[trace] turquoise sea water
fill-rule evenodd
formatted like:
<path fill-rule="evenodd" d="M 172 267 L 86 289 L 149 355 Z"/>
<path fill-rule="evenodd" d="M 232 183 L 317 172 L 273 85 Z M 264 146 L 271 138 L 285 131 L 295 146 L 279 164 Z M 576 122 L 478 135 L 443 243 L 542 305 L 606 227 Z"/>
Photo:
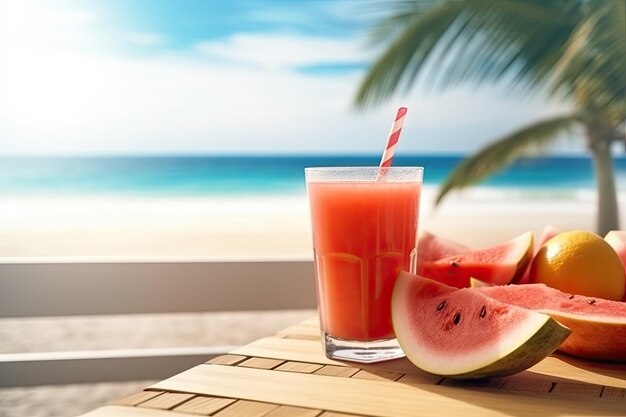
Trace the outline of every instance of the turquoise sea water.
<path fill-rule="evenodd" d="M 305 193 L 303 169 L 309 166 L 352 166 L 377 165 L 379 155 L 363 156 L 332 156 L 305 155 L 301 156 L 140 156 L 104 157 L 0 157 L 0 196 L 116 195 L 121 196 L 221 196 L 271 194 L 289 195 Z M 580 190 L 592 190 L 595 186 L 591 160 L 587 157 L 571 157 L 567 156 L 523 160 L 481 184 L 492 189 L 551 190 L 571 191 Z M 462 156 L 414 155 L 410 156 L 397 156 L 394 160 L 394 165 L 416 165 L 425 167 L 424 185 L 438 185 L 463 158 Z M 616 158 L 615 165 L 619 190 L 626 190 L 626 158 Z"/>

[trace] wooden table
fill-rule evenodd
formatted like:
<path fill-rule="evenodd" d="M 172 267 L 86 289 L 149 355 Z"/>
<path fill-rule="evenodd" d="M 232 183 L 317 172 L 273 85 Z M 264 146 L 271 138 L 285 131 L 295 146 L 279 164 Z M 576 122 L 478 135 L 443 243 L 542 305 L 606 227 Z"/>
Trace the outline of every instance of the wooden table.
<path fill-rule="evenodd" d="M 323 355 L 319 335 L 318 321 L 315 317 L 281 331 L 271 337 L 261 339 L 160 382 L 122 400 L 87 413 L 83 417 L 137 417 L 141 416 L 170 417 L 189 417 L 195 415 L 265 417 L 412 416 L 524 416 L 541 417 L 564 416 L 626 416 L 626 364 L 606 364 L 583 361 L 560 355 L 550 356 L 529 370 L 506 378 L 466 382 L 453 381 L 425 374 L 403 359 L 372 365 L 364 365 L 330 360 Z"/>

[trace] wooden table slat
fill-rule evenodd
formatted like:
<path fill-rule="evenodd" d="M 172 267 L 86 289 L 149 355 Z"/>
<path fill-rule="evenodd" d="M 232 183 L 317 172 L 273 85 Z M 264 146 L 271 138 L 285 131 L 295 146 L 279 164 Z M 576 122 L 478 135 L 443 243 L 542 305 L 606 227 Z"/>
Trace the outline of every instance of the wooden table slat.
<path fill-rule="evenodd" d="M 320 364 L 315 364 L 302 362 L 288 361 L 274 369 L 278 371 L 283 371 L 305 373 L 313 373 L 324 366 Z"/>
<path fill-rule="evenodd" d="M 156 384 L 146 390 L 127 397 L 112 405 L 103 407 L 83 415 L 83 417 L 190 417 L 196 415 L 211 415 L 219 417 L 365 417 L 399 417 L 435 415 L 457 416 L 478 415 L 486 417 L 533 417 L 537 415 L 568 416 L 602 415 L 623 417 L 626 413 L 626 365 L 586 361 L 559 354 L 547 358 L 528 370 L 505 378 L 474 381 L 457 381 L 426 374 L 404 359 L 369 365 L 330 360 L 324 355 L 319 338 L 318 317 L 312 317 L 273 336 L 261 339 Z"/>
<path fill-rule="evenodd" d="M 235 399 L 221 398 L 214 397 L 200 396 L 183 403 L 174 409 L 174 411 L 197 414 L 209 415 L 221 410 L 238 400 Z"/>
<path fill-rule="evenodd" d="M 436 376 L 422 373 L 423 374 L 408 374 L 401 376 L 397 381 L 401 383 L 406 383 L 412 385 L 417 385 L 421 384 L 428 385 L 433 385 L 441 383 L 444 378 Z"/>
<path fill-rule="evenodd" d="M 234 365 L 238 363 L 242 362 L 248 358 L 246 356 L 227 354 L 228 355 L 223 355 L 213 358 L 207 362 L 210 363 L 215 364 L 230 365 Z"/>
<path fill-rule="evenodd" d="M 240 354 L 249 356 L 271 358 L 327 365 L 332 365 L 348 367 L 355 367 L 354 363 L 338 361 L 327 358 L 322 351 L 321 343 L 317 340 L 288 339 L 275 337 L 268 337 L 257 340 L 248 345 L 240 347 L 234 351 Z M 366 369 L 381 370 L 391 372 L 418 374 L 425 374 L 411 364 L 406 358 L 402 358 L 377 364 L 358 364 L 359 367 Z"/>
<path fill-rule="evenodd" d="M 248 367 L 262 369 L 272 369 L 277 367 L 285 361 L 281 360 L 264 358 L 259 358 L 253 357 L 241 362 L 237 364 L 237 366 Z"/>
<path fill-rule="evenodd" d="M 270 404 L 263 402 L 241 400 L 234 403 L 215 414 L 215 417 L 263 417 L 273 410 L 277 409 L 279 406 L 275 404 Z"/>
<path fill-rule="evenodd" d="M 505 380 L 501 378 L 488 379 L 468 380 L 460 380 L 445 378 L 440 383 L 440 385 L 455 387 L 459 387 L 468 389 L 483 388 L 498 389 L 504 384 Z"/>
<path fill-rule="evenodd" d="M 162 394 L 162 392 L 158 391 L 141 391 L 131 395 L 115 402 L 116 405 L 134 406 L 144 402 L 152 398 Z"/>
<path fill-rule="evenodd" d="M 272 411 L 264 417 L 315 417 L 321 414 L 323 410 L 318 410 L 298 407 L 288 406 L 281 406 L 276 409 Z"/>
<path fill-rule="evenodd" d="M 508 393 L 504 395 L 498 391 L 468 389 L 438 385 L 409 384 L 387 381 L 340 378 L 322 375 L 281 372 L 250 368 L 209 365 L 201 365 L 154 385 L 153 389 L 229 397 L 331 411 L 381 417 L 414 417 L 417 409 L 427 415 L 436 415 L 444 410 L 447 417 L 473 415 L 501 417 L 519 412 L 519 404 L 523 402 L 525 415 L 554 414 L 596 415 L 601 409 L 604 416 L 624 416 L 624 407 L 622 402 L 585 397 L 546 395 L 530 393 Z"/>
<path fill-rule="evenodd" d="M 401 378 L 404 375 L 396 372 L 392 372 L 377 370 L 366 370 L 362 369 L 355 373 L 351 378 L 374 380 L 388 380 L 395 381 Z"/>
<path fill-rule="evenodd" d="M 626 389 L 621 388 L 609 387 L 604 387 L 603 391 L 602 392 L 602 398 L 605 398 L 618 400 L 622 400 L 626 401 Z"/>
<path fill-rule="evenodd" d="M 80 416 L 81 417 L 191 417 L 192 415 L 169 410 L 163 410 L 147 408 L 123 406 L 113 405 L 101 407 Z"/>
<path fill-rule="evenodd" d="M 350 378 L 360 370 L 358 368 L 346 367 L 344 366 L 326 365 L 314 372 L 314 374 L 321 375 Z"/>
<path fill-rule="evenodd" d="M 606 364 L 585 362 L 559 356 L 549 356 L 522 374 L 536 374 L 540 377 L 544 375 L 577 382 L 626 388 L 626 364 Z M 321 344 L 315 341 L 269 337 L 260 339 L 250 344 L 237 349 L 236 352 L 250 356 L 273 358 L 280 358 L 287 360 L 342 366 L 354 366 L 354 364 L 329 359 L 323 354 Z M 405 359 L 398 359 L 391 361 L 361 367 L 368 369 L 375 369 L 408 374 L 424 374 Z"/>
<path fill-rule="evenodd" d="M 146 401 L 139 404 L 140 407 L 162 409 L 171 409 L 194 397 L 194 394 L 178 393 L 171 393 L 167 392 L 160 395 L 154 397 Z"/>
<path fill-rule="evenodd" d="M 523 391 L 542 393 L 549 393 L 555 384 L 546 379 L 541 379 L 535 378 L 526 374 L 519 375 L 514 375 L 507 378 L 501 387 L 501 389 L 509 391 L 518 391 L 525 392 Z"/>
<path fill-rule="evenodd" d="M 581 396 L 600 397 L 602 392 L 603 386 L 599 385 L 588 384 L 572 383 L 557 383 L 552 391 L 554 394 L 561 395 L 572 395 Z"/>

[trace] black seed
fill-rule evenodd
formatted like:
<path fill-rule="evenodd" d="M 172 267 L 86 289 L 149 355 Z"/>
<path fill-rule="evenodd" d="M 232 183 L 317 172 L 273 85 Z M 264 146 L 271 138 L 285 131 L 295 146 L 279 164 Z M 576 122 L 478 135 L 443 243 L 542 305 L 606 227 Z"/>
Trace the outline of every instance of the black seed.
<path fill-rule="evenodd" d="M 437 313 L 438 312 L 442 311 L 445 307 L 447 303 L 447 301 L 445 300 L 443 301 L 438 305 L 436 311 L 437 309 Z"/>
<path fill-rule="evenodd" d="M 453 319 L 453 323 L 456 325 L 458 325 L 461 319 L 461 315 L 460 312 L 458 312 L 454 315 Z"/>
<path fill-rule="evenodd" d="M 486 306 L 483 306 L 481 309 L 480 313 L 480 317 L 483 318 L 486 316 Z"/>
<path fill-rule="evenodd" d="M 450 264 L 451 266 L 456 268 L 459 267 L 459 264 L 454 261 L 450 262 Z"/>
<path fill-rule="evenodd" d="M 574 299 L 574 295 L 572 295 L 574 294 L 570 295 L 569 299 L 572 300 L 570 299 Z"/>
<path fill-rule="evenodd" d="M 588 302 L 588 304 L 592 305 L 596 303 L 596 300 L 592 300 L 594 299 L 586 301 Z"/>

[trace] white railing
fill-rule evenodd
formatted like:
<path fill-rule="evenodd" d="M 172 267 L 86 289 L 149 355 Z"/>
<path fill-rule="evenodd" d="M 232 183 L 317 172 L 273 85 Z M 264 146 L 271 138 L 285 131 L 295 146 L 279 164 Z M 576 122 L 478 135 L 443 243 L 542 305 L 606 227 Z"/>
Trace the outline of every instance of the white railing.
<path fill-rule="evenodd" d="M 0 259 L 0 318 L 118 314 L 315 309 L 315 294 L 312 262 L 308 260 L 253 261 L 151 260 L 109 261 L 83 259 L 63 260 L 27 259 Z M 130 349 L 58 352 L 12 353 L 0 354 L 0 387 L 52 384 L 151 379 L 160 379 L 232 349 L 232 345 L 204 347 L 155 349 Z"/>

